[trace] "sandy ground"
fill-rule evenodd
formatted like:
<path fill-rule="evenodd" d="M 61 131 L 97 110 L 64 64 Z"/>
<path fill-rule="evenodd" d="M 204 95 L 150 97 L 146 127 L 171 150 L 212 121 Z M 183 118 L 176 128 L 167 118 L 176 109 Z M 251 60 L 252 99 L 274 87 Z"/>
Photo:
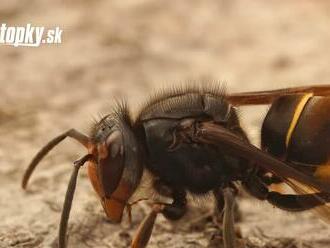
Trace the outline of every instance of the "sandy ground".
<path fill-rule="evenodd" d="M 252 1 L 236 0 L 172 1 L 130 0 L 104 1 L 69 0 L 63 1 L 22 0 L 2 1 L 0 3 L 0 21 L 12 25 L 24 25 L 28 22 L 50 28 L 58 26 L 63 29 L 63 43 L 59 45 L 47 45 L 37 48 L 19 48 L 0 46 L 0 241 L 0 247 L 56 247 L 57 229 L 66 187 L 70 175 L 72 162 L 86 152 L 73 141 L 66 141 L 47 157 L 33 177 L 28 192 L 19 189 L 22 174 L 30 159 L 43 144 L 56 135 L 72 127 L 87 132 L 93 118 L 110 110 L 113 98 L 126 97 L 134 111 L 153 89 L 193 81 L 201 83 L 212 80 L 226 83 L 229 92 L 275 88 L 318 83 L 330 83 L 330 59 L 330 4 L 325 1 Z M 239 224 L 249 247 L 327 248 L 330 243 L 329 228 L 311 213 L 294 215 L 283 212 L 249 198 L 244 198 L 239 202 L 244 218 Z M 112 225 L 105 221 L 103 212 L 88 181 L 86 170 L 81 170 L 70 223 L 70 247 L 127 247 L 138 224 L 149 209 L 144 205 L 135 208 L 133 227 L 128 226 L 126 219 L 122 225 Z M 203 211 L 198 207 L 191 207 L 191 212 L 182 222 L 173 224 L 159 218 L 149 247 L 208 247 L 216 229 L 208 223 L 204 228 L 192 229 L 189 225 L 191 219 L 200 216 Z M 241 116 L 251 138 L 258 145 L 258 132 L 265 108 L 245 108 Z"/>

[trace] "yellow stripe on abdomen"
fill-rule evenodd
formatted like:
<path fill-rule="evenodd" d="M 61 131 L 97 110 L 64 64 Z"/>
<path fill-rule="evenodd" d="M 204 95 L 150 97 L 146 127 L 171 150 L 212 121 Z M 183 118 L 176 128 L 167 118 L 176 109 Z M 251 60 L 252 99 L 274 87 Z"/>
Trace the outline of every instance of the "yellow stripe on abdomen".
<path fill-rule="evenodd" d="M 286 143 L 286 148 L 288 148 L 289 143 L 291 139 L 293 132 L 305 107 L 309 99 L 313 97 L 313 93 L 309 93 L 309 94 L 304 95 L 298 104 L 296 108 L 291 122 L 286 136 L 286 140 L 285 145 Z"/>

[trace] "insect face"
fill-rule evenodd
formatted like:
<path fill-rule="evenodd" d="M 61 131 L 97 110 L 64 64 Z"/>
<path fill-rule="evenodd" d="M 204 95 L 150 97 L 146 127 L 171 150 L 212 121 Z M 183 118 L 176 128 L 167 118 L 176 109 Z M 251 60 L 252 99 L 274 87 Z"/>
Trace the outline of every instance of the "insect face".
<path fill-rule="evenodd" d="M 36 155 L 25 172 L 22 183 L 22 187 L 26 188 L 29 178 L 36 167 L 46 154 L 67 137 L 73 138 L 87 148 L 88 154 L 76 162 L 71 177 L 68 187 L 63 207 L 59 231 L 59 248 L 66 247 L 66 231 L 77 179 L 79 168 L 86 162 L 88 162 L 88 174 L 92 184 L 100 199 L 103 207 L 108 218 L 114 222 L 120 222 L 128 200 L 136 189 L 141 179 L 143 169 L 142 162 L 142 154 L 125 107 L 118 107 L 113 114 L 107 116 L 93 126 L 89 137 L 73 129 L 71 129 L 64 133 L 56 137 L 43 147 Z"/>
<path fill-rule="evenodd" d="M 122 217 L 123 212 L 128 200 L 134 192 L 140 181 L 143 168 L 141 162 L 142 158 L 136 137 L 133 132 L 128 119 L 120 118 L 125 115 L 110 115 L 103 118 L 100 122 L 95 125 L 91 135 L 92 144 L 89 149 L 89 153 L 94 155 L 96 159 L 88 163 L 88 175 L 95 190 L 99 196 L 103 207 L 108 217 L 115 222 L 120 222 Z"/>

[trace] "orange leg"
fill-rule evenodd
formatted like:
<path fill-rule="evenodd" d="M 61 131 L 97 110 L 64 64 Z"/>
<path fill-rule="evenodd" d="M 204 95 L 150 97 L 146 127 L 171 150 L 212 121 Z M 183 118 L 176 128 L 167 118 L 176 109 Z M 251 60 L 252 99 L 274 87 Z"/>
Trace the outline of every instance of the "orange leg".
<path fill-rule="evenodd" d="M 131 245 L 132 248 L 142 248 L 146 247 L 150 239 L 153 229 L 156 218 L 159 213 L 164 209 L 165 205 L 161 204 L 154 204 L 152 208 L 152 210 L 145 218 L 141 223 Z"/>

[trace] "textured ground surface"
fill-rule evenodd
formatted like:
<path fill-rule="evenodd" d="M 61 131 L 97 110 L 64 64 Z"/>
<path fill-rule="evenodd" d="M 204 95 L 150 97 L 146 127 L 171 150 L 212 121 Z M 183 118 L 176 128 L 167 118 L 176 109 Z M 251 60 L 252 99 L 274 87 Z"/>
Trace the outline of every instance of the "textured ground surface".
<path fill-rule="evenodd" d="M 65 190 L 71 172 L 71 162 L 86 152 L 74 142 L 66 141 L 46 158 L 33 178 L 28 193 L 20 190 L 20 181 L 24 169 L 38 148 L 54 136 L 72 127 L 87 132 L 93 116 L 97 117 L 99 113 L 107 113 L 114 97 L 126 97 L 134 110 L 154 88 L 191 81 L 226 80 L 228 91 L 253 90 L 330 82 L 329 60 L 330 56 L 330 4 L 325 1 L 217 1 L 213 0 L 193 1 L 136 1 L 132 0 L 102 1 L 69 0 L 65 1 L 17 0 L 13 1 L 0 1 L 0 21 L 9 24 L 24 25 L 29 22 L 48 27 L 59 26 L 64 29 L 63 44 L 36 48 L 17 48 L 0 46 L 0 247 L 56 247 L 57 228 Z M 239 224 L 249 247 L 300 248 L 310 247 L 325 248 L 330 244 L 329 228 L 311 214 L 293 215 L 281 212 L 264 203 L 245 198 L 240 202 L 244 220 Z M 71 247 L 127 247 L 138 222 L 142 219 L 148 209 L 144 205 L 135 209 L 133 229 L 125 222 L 120 226 L 111 225 L 104 220 L 104 215 L 83 169 L 79 180 L 70 223 Z M 192 212 L 179 224 L 172 225 L 160 218 L 149 247 L 208 247 L 215 230 L 209 223 L 203 228 L 191 229 L 188 222 L 193 218 L 199 216 L 202 210 L 192 207 Z M 258 143 L 258 130 L 265 108 L 248 108 L 242 114 L 243 122 L 249 131 L 249 135 Z"/>

